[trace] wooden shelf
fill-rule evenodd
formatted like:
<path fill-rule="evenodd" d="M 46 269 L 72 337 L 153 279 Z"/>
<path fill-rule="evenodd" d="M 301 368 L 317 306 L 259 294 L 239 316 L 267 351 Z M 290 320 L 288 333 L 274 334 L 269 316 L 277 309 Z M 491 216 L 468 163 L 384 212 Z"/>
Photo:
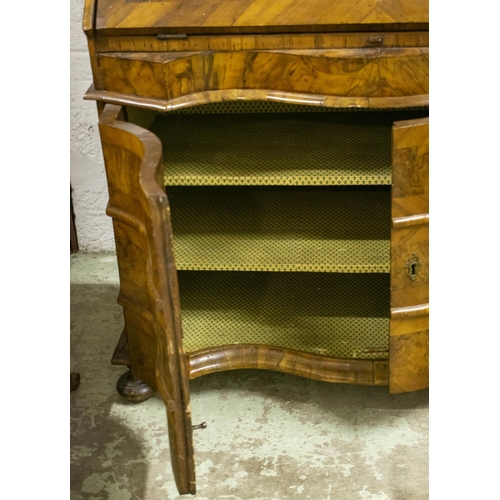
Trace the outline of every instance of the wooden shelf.
<path fill-rule="evenodd" d="M 275 187 L 168 187 L 167 192 L 170 201 L 176 264 L 178 270 L 273 271 L 296 271 L 355 273 L 388 273 L 390 269 L 390 193 L 387 187 L 349 187 L 333 188 L 317 187 L 297 188 Z"/>
<path fill-rule="evenodd" d="M 149 129 L 162 140 L 163 149 L 165 185 L 384 185 L 391 185 L 391 130 L 393 119 L 390 115 L 383 120 L 373 112 L 277 112 L 279 113 L 158 114 Z"/>

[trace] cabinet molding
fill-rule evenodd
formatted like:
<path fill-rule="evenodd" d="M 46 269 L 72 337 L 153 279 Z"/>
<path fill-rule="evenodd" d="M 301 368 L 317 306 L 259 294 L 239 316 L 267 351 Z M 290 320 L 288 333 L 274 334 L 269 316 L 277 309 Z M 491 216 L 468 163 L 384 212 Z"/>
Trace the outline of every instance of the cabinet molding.
<path fill-rule="evenodd" d="M 143 97 L 131 94 L 102 90 L 98 90 L 92 85 L 85 95 L 85 99 L 94 101 L 161 111 L 172 111 L 204 104 L 236 100 L 263 101 L 270 101 L 321 107 L 342 108 L 353 108 L 376 109 L 423 107 L 429 106 L 429 94 L 415 96 L 395 97 L 347 97 L 304 94 L 289 92 L 279 92 L 265 89 L 261 90 L 238 89 L 198 92 L 174 99 L 162 99 L 150 97 Z"/>
<path fill-rule="evenodd" d="M 387 385 L 388 360 L 366 359 L 338 359 L 310 354 L 283 348 L 263 345 L 247 344 L 239 344 L 207 349 L 188 354 L 190 369 L 190 378 L 194 379 L 207 374 L 223 371 L 241 369 L 262 369 L 282 372 L 315 380 L 320 380 L 328 382 L 347 383 L 362 385 Z"/>

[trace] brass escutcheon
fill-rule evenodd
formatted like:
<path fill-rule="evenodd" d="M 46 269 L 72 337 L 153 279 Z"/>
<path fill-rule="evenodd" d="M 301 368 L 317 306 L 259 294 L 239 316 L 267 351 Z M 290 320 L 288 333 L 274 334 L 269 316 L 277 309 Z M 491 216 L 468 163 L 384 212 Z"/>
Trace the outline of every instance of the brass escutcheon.
<path fill-rule="evenodd" d="M 418 257 L 416 253 L 412 253 L 407 263 L 406 262 L 406 266 L 408 270 L 408 277 L 413 281 L 415 280 L 418 274 L 418 268 L 421 264 Z"/>

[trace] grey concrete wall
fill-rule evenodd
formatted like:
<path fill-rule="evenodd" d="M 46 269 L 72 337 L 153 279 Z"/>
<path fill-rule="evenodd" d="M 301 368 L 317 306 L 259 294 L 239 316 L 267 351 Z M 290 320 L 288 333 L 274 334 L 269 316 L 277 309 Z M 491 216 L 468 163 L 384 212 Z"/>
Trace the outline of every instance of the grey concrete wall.
<path fill-rule="evenodd" d="M 71 0 L 71 39 L 70 43 L 71 99 L 70 109 L 71 117 L 71 140 L 70 144 L 71 152 L 71 183 L 73 190 L 73 199 L 75 215 L 75 221 L 80 249 L 86 251 L 94 252 L 115 250 L 111 220 L 105 213 L 108 198 L 104 168 L 98 133 L 96 104 L 92 102 L 83 100 L 83 96 L 92 82 L 92 76 L 86 38 L 81 28 L 84 0 Z"/>

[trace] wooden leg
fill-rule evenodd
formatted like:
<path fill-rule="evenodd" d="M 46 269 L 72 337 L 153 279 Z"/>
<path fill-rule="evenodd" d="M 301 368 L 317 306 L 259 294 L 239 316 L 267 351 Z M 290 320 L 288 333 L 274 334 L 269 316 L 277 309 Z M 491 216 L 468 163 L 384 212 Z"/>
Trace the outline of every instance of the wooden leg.
<path fill-rule="evenodd" d="M 119 394 L 131 402 L 141 402 L 147 400 L 155 393 L 155 389 L 141 380 L 134 377 L 130 370 L 129 370 L 118 379 L 116 387 Z"/>

